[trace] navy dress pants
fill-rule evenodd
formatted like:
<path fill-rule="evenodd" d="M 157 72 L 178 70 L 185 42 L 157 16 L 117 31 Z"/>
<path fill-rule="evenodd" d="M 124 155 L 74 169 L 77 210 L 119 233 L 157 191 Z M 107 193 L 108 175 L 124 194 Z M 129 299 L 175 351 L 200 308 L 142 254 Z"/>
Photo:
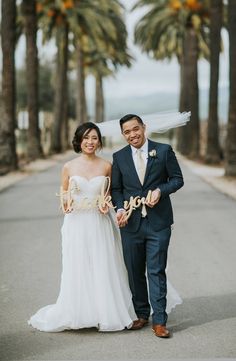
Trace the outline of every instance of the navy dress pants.
<path fill-rule="evenodd" d="M 128 272 L 129 284 L 131 290 L 134 307 L 138 318 L 148 319 L 150 315 L 150 302 L 153 310 L 152 319 L 153 324 L 157 324 L 166 325 L 167 320 L 166 305 L 167 286 L 166 277 L 167 254 L 171 233 L 171 228 L 170 226 L 159 231 L 154 231 L 151 226 L 151 225 L 146 217 L 141 219 L 140 226 L 138 232 L 130 233 L 121 228 L 121 232 L 124 258 L 126 266 Z"/>

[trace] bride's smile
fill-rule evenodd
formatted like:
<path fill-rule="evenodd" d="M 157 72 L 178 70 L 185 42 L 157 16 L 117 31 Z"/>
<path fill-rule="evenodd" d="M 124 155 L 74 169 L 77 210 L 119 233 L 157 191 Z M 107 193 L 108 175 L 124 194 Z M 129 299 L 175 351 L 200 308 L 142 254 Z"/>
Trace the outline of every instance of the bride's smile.
<path fill-rule="evenodd" d="M 93 128 L 89 133 L 85 133 L 85 134 L 81 143 L 81 147 L 82 153 L 87 154 L 93 154 L 100 146 L 100 142 L 96 132 Z"/>

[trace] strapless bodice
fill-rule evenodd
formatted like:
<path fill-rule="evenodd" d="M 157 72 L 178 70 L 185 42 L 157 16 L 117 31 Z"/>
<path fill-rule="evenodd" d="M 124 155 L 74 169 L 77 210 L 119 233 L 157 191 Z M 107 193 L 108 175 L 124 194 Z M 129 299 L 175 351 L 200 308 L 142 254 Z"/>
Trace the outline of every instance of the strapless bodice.
<path fill-rule="evenodd" d="M 81 207 L 85 209 L 90 208 L 97 208 L 96 201 L 101 194 L 104 193 L 107 188 L 108 182 L 108 178 L 103 175 L 96 176 L 89 179 L 78 175 L 75 175 L 70 177 L 69 183 L 70 195 L 73 202 L 74 207 L 72 206 L 75 210 L 75 206 L 80 208 Z M 88 207 L 85 205 L 89 205 Z"/>

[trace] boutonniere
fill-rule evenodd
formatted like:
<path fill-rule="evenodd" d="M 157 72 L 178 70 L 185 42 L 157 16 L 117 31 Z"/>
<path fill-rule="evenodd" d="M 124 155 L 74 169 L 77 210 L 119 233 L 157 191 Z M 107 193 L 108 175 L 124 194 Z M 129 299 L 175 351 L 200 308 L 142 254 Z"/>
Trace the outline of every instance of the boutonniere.
<path fill-rule="evenodd" d="M 148 153 L 151 158 L 157 158 L 157 153 L 156 149 L 151 150 L 149 153 Z"/>

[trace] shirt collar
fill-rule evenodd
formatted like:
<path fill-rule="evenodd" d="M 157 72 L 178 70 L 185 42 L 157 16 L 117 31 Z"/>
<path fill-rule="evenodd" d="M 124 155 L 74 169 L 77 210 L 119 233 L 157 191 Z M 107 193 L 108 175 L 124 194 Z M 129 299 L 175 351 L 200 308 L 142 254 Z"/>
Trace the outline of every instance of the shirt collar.
<path fill-rule="evenodd" d="M 146 139 L 146 140 L 142 147 L 138 149 L 142 150 L 145 154 L 148 154 L 148 139 Z M 132 154 L 135 155 L 137 151 L 137 147 L 136 149 L 135 147 L 131 145 Z"/>

